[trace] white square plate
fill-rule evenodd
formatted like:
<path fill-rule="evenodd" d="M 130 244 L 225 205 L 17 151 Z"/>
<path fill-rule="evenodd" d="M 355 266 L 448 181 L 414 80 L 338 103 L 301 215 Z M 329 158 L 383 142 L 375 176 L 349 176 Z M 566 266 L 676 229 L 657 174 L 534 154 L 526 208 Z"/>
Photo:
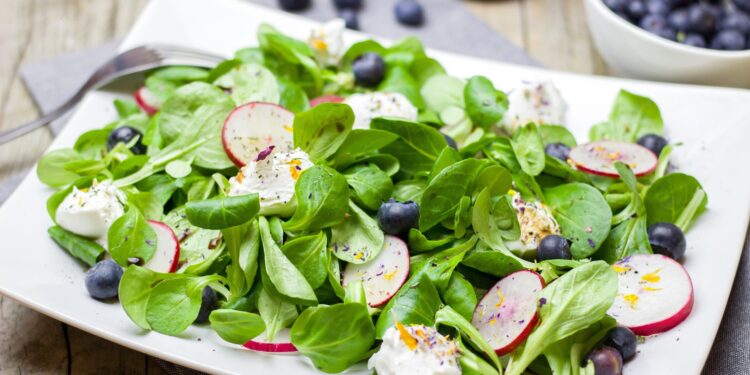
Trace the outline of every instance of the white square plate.
<path fill-rule="evenodd" d="M 580 141 L 586 139 L 589 126 L 606 118 L 618 90 L 624 88 L 653 98 L 660 105 L 671 140 L 685 144 L 677 149 L 674 163 L 681 170 L 698 178 L 709 195 L 709 209 L 689 232 L 686 265 L 695 286 L 695 306 L 691 316 L 677 328 L 641 344 L 636 359 L 627 365 L 626 372 L 632 374 L 699 374 L 712 344 L 728 298 L 740 256 L 750 213 L 750 177 L 746 164 L 750 159 L 750 104 L 750 91 L 642 82 L 567 74 L 504 64 L 432 51 L 453 75 L 467 77 L 476 74 L 486 75 L 502 88 L 509 89 L 523 79 L 553 79 L 570 105 L 569 125 Z M 44 203 L 51 192 L 31 173 L 0 211 L 0 235 L 4 242 L 0 250 L 0 292 L 50 316 L 99 336 L 142 352 L 200 370 L 215 373 L 265 373 L 271 368 L 283 374 L 315 373 L 313 367 L 301 356 L 276 356 L 250 352 L 225 343 L 206 327 L 191 327 L 179 338 L 143 332 L 129 321 L 119 305 L 97 302 L 88 296 L 83 285 L 83 267 L 49 240 L 45 230 L 51 225 Z M 177 44 L 229 56 L 238 48 L 256 44 L 256 29 L 261 22 L 266 22 L 295 37 L 305 38 L 314 22 L 234 0 L 154 0 L 148 6 L 121 47 L 125 49 L 147 43 Z M 87 96 L 51 149 L 70 147 L 83 131 L 101 126 L 116 117 L 111 102 L 115 93 L 95 92 Z M 363 38 L 363 34 L 351 33 L 346 36 L 348 42 Z"/>

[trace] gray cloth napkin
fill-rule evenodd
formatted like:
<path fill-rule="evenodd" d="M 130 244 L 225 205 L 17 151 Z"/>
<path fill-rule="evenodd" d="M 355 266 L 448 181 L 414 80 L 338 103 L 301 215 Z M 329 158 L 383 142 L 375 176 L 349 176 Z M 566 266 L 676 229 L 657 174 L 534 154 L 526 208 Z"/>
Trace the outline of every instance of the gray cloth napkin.
<path fill-rule="evenodd" d="M 423 1 L 426 5 L 426 24 L 419 28 L 408 28 L 398 24 L 393 17 L 393 4 L 396 0 L 367 1 L 366 7 L 360 11 L 360 27 L 362 31 L 390 38 L 398 38 L 409 35 L 418 36 L 429 47 L 485 58 L 527 65 L 539 65 L 522 51 L 473 16 L 460 2 L 453 0 L 431 0 Z M 42 112 L 48 112 L 70 96 L 97 66 L 116 53 L 117 42 L 111 42 L 91 49 L 45 61 L 25 65 L 21 69 L 21 75 L 32 97 Z M 744 252 L 723 321 L 703 372 L 704 375 L 723 374 L 750 374 L 750 319 L 745 318 L 750 310 L 750 258 Z M 330 1 L 320 0 L 310 9 L 300 13 L 305 16 L 319 20 L 331 19 L 336 13 Z M 0 204 L 5 200 L 21 180 L 22 174 L 0 183 Z M 191 370 L 164 362 L 159 363 L 170 374 L 196 374 Z M 56 135 L 64 124 L 64 120 L 51 124 L 52 133 Z M 256 3 L 275 7 L 277 0 L 251 0 Z M 744 250 L 750 246 L 747 242 Z"/>

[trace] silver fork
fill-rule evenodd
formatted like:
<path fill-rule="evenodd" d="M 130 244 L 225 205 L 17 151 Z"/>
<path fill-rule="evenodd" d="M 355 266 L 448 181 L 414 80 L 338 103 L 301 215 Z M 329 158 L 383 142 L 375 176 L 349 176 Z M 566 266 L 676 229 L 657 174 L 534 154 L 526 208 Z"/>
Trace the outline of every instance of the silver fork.
<path fill-rule="evenodd" d="M 44 115 L 40 118 L 13 129 L 0 133 L 0 144 L 3 144 L 39 128 L 68 112 L 77 105 L 87 92 L 100 87 L 120 77 L 130 74 L 170 65 L 195 66 L 209 68 L 224 60 L 224 57 L 180 47 L 163 45 L 147 45 L 134 48 L 117 55 L 98 68 L 95 72 L 70 99 L 54 110 Z"/>

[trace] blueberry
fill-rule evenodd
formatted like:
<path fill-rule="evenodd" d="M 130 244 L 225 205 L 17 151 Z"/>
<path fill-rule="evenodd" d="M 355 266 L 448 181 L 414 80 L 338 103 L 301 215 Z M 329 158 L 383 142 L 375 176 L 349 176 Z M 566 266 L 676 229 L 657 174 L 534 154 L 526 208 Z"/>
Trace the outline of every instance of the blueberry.
<path fill-rule="evenodd" d="M 724 50 L 744 50 L 746 47 L 747 40 L 744 34 L 736 30 L 722 30 L 714 36 L 714 37 L 711 41 L 710 47 L 713 49 Z"/>
<path fill-rule="evenodd" d="M 375 86 L 381 82 L 385 74 L 386 67 L 383 59 L 378 53 L 365 53 L 353 61 L 352 65 L 352 69 L 357 83 L 364 86 Z"/>
<path fill-rule="evenodd" d="M 129 126 L 122 126 L 113 130 L 110 134 L 107 140 L 107 150 L 111 150 L 119 143 L 127 144 L 138 135 L 138 139 L 136 142 L 130 149 L 134 154 L 146 154 L 146 146 L 142 142 L 143 134 L 138 130 Z"/>
<path fill-rule="evenodd" d="M 676 32 L 667 25 L 667 21 L 665 17 L 661 15 L 649 14 L 641 20 L 640 27 L 646 31 L 661 37 L 671 40 L 676 40 Z"/>
<path fill-rule="evenodd" d="M 122 268 L 114 260 L 104 260 L 97 263 L 86 273 L 85 280 L 85 286 L 91 296 L 96 299 L 107 299 L 117 297 L 120 280 L 123 274 Z"/>
<path fill-rule="evenodd" d="M 279 0 L 279 5 L 283 10 L 290 11 L 294 11 L 303 10 L 309 7 L 311 2 L 310 0 Z"/>
<path fill-rule="evenodd" d="M 646 0 L 645 4 L 647 9 L 648 14 L 659 15 L 663 16 L 669 13 L 671 9 L 670 5 L 664 0 Z"/>
<path fill-rule="evenodd" d="M 451 137 L 446 134 L 443 134 L 444 137 L 449 147 L 450 147 L 457 150 L 458 148 L 458 146 L 455 140 Z"/>
<path fill-rule="evenodd" d="M 681 42 L 684 44 L 696 47 L 705 48 L 706 48 L 707 44 L 705 39 L 702 35 L 698 34 L 691 33 L 687 34 L 686 34 L 684 38 Z"/>
<path fill-rule="evenodd" d="M 621 354 L 616 349 L 606 346 L 601 347 L 601 348 L 593 350 L 586 358 L 587 362 L 592 361 L 594 365 L 596 375 L 622 375 L 623 361 Z"/>
<path fill-rule="evenodd" d="M 733 0 L 734 5 L 736 5 L 736 7 L 746 12 L 750 12 L 750 0 Z"/>
<path fill-rule="evenodd" d="M 205 286 L 202 292 L 202 299 L 200 309 L 198 315 L 195 320 L 196 323 L 204 323 L 208 321 L 209 316 L 212 312 L 218 308 L 217 304 L 218 300 L 216 293 L 211 287 Z"/>
<path fill-rule="evenodd" d="M 398 0 L 395 5 L 394 9 L 397 21 L 402 24 L 412 26 L 420 26 L 424 21 L 424 11 L 422 5 L 415 0 Z"/>
<path fill-rule="evenodd" d="M 362 7 L 363 1 L 361 0 L 333 0 L 334 5 L 337 9 L 341 10 L 342 9 L 359 9 Z"/>
<path fill-rule="evenodd" d="M 656 156 L 660 155 L 663 149 L 669 142 L 663 137 L 655 134 L 646 134 L 638 139 L 637 143 L 653 152 Z"/>
<path fill-rule="evenodd" d="M 568 241 L 564 237 L 557 235 L 548 235 L 542 239 L 538 246 L 537 250 L 538 260 L 563 259 L 570 259 L 572 258 Z"/>
<path fill-rule="evenodd" d="M 650 244 L 654 253 L 665 255 L 675 260 L 679 260 L 684 257 L 686 250 L 686 239 L 681 229 L 673 224 L 666 222 L 659 222 L 648 227 L 647 232 Z"/>
<path fill-rule="evenodd" d="M 604 345 L 614 348 L 619 352 L 623 360 L 627 361 L 635 356 L 635 349 L 638 344 L 638 339 L 630 329 L 626 327 L 616 327 L 609 330 L 604 338 Z"/>
<path fill-rule="evenodd" d="M 563 161 L 567 161 L 570 151 L 570 147 L 562 143 L 552 143 L 546 145 L 544 149 L 545 153 L 553 157 Z"/>
<path fill-rule="evenodd" d="M 694 4 L 688 8 L 689 30 L 696 33 L 704 35 L 709 35 L 715 31 L 717 26 L 718 21 L 717 16 L 710 6 L 703 4 Z"/>
<path fill-rule="evenodd" d="M 719 26 L 719 30 L 735 30 L 739 31 L 745 35 L 750 34 L 750 15 L 743 13 L 744 12 L 734 11 L 736 12 L 727 13 L 721 20 Z"/>
<path fill-rule="evenodd" d="M 412 228 L 416 228 L 419 220 L 419 208 L 416 202 L 408 201 L 403 203 L 395 201 L 394 199 L 389 199 L 389 201 L 382 203 L 377 214 L 377 218 L 381 228 L 385 233 L 395 235 L 404 235 Z"/>
<path fill-rule="evenodd" d="M 640 0 L 632 0 L 627 7 L 627 13 L 630 17 L 630 18 L 636 22 L 639 21 L 648 14 L 648 10 L 644 1 Z"/>
<path fill-rule="evenodd" d="M 357 11 L 351 8 L 345 8 L 338 11 L 338 16 L 344 20 L 346 28 L 353 30 L 359 30 L 359 27 Z"/>
<path fill-rule="evenodd" d="M 677 9 L 670 13 L 667 17 L 667 22 L 670 27 L 678 31 L 683 32 L 687 31 L 689 29 L 690 25 L 688 11 L 687 9 Z"/>
<path fill-rule="evenodd" d="M 619 14 L 621 13 L 625 13 L 628 7 L 628 0 L 604 0 L 605 5 L 614 12 Z"/>
<path fill-rule="evenodd" d="M 666 0 L 667 3 L 672 9 L 689 5 L 694 1 L 692 0 Z"/>

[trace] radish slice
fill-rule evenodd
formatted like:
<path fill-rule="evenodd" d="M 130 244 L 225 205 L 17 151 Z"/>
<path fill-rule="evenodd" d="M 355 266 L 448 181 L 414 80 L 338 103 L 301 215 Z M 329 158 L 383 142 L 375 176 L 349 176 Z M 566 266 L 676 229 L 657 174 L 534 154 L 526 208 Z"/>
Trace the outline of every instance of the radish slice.
<path fill-rule="evenodd" d="M 408 278 L 410 270 L 409 250 L 405 242 L 398 237 L 386 235 L 382 250 L 375 258 L 368 262 L 363 264 L 348 263 L 343 273 L 343 286 L 360 279 L 363 283 L 366 299 L 371 307 L 378 307 L 387 303 L 398 291 Z"/>
<path fill-rule="evenodd" d="M 631 329 L 635 334 L 645 336 L 667 331 L 681 323 L 691 313 L 694 301 L 694 294 L 691 280 L 684 267 L 671 258 L 658 254 L 638 254 L 626 258 L 612 265 L 613 269 L 618 273 L 619 282 L 618 293 L 614 303 L 608 312 L 618 323 Z"/>
<path fill-rule="evenodd" d="M 150 220 L 147 223 L 155 230 L 157 237 L 157 248 L 152 258 L 146 263 L 143 266 L 154 271 L 164 273 L 170 273 L 174 272 L 178 269 L 180 252 L 180 246 L 179 241 L 171 228 L 164 223 L 158 221 Z"/>
<path fill-rule="evenodd" d="M 619 161 L 629 165 L 635 175 L 639 177 L 649 174 L 654 171 L 658 163 L 658 159 L 655 154 L 646 148 L 639 145 L 625 142 L 613 141 L 598 141 L 580 145 L 572 149 L 569 154 L 569 158 L 580 170 L 597 175 L 612 177 L 619 177 L 614 164 Z"/>
<path fill-rule="evenodd" d="M 275 146 L 276 150 L 287 152 L 293 149 L 292 129 L 294 118 L 293 113 L 278 105 L 270 103 L 252 102 L 236 108 L 227 118 L 224 124 L 222 132 L 222 141 L 226 154 L 235 165 L 241 167 L 256 159 L 259 153 L 271 146 Z"/>
<path fill-rule="evenodd" d="M 297 352 L 296 347 L 291 342 L 290 333 L 290 329 L 283 329 L 277 333 L 274 341 L 270 342 L 267 340 L 265 332 L 253 339 L 243 344 L 243 347 L 255 351 L 271 353 L 290 353 Z"/>
<path fill-rule="evenodd" d="M 472 318 L 472 323 L 479 331 L 499 356 L 510 353 L 528 337 L 537 322 L 538 297 L 545 284 L 541 276 L 535 272 L 524 270 L 509 274 L 498 282 L 491 288 L 477 305 Z"/>
<path fill-rule="evenodd" d="M 150 116 L 152 116 L 160 109 L 161 103 L 159 99 L 144 86 L 134 92 L 133 97 L 139 107 Z"/>
<path fill-rule="evenodd" d="M 339 96 L 333 95 L 324 95 L 326 96 L 322 96 L 314 98 L 310 100 L 310 107 L 314 107 L 320 104 L 327 103 L 340 103 L 344 101 L 344 98 Z"/>

